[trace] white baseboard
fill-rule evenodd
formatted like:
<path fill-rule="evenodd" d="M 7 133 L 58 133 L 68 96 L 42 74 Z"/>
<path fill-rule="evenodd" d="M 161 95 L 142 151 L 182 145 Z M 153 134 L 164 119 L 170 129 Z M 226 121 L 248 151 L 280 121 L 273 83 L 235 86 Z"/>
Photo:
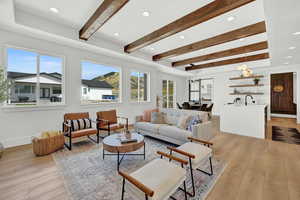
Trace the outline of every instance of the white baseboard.
<path fill-rule="evenodd" d="M 13 147 L 23 145 L 30 144 L 31 142 L 32 136 L 27 136 L 25 137 L 13 138 L 1 141 L 3 144 L 5 149 L 6 148 Z"/>
<path fill-rule="evenodd" d="M 297 118 L 297 115 L 293 115 L 283 114 L 272 114 L 271 112 L 271 117 L 276 117 L 289 118 Z"/>

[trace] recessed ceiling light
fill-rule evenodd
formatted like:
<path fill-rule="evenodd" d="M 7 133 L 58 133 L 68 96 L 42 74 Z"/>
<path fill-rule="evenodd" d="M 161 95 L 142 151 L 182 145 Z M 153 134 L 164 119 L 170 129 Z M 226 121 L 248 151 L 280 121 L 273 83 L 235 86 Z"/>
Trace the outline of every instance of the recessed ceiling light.
<path fill-rule="evenodd" d="M 227 18 L 227 22 L 228 20 L 229 22 L 234 20 L 236 18 L 233 16 L 231 16 Z"/>
<path fill-rule="evenodd" d="M 288 48 L 291 50 L 293 50 L 297 48 L 293 46 L 292 46 Z"/>
<path fill-rule="evenodd" d="M 149 49 L 152 50 L 152 51 L 156 49 L 152 47 Z"/>
<path fill-rule="evenodd" d="M 147 11 L 145 11 L 141 14 L 145 17 L 151 16 L 149 15 L 151 14 Z"/>
<path fill-rule="evenodd" d="M 286 65 L 287 65 L 290 63 L 288 62 L 283 63 Z"/>
<path fill-rule="evenodd" d="M 288 56 L 285 58 L 290 59 L 292 58 L 292 56 Z"/>
<path fill-rule="evenodd" d="M 300 32 L 296 32 L 294 33 L 292 34 L 294 35 L 300 35 Z"/>
<path fill-rule="evenodd" d="M 119 36 L 119 33 L 116 32 L 115 34 L 114 32 L 114 36 Z"/>
<path fill-rule="evenodd" d="M 245 38 L 241 38 L 238 40 L 243 41 L 245 40 Z"/>
<path fill-rule="evenodd" d="M 60 11 L 56 8 L 53 7 L 49 9 L 50 11 L 54 13 L 58 13 Z"/>
<path fill-rule="evenodd" d="M 185 37 L 186 36 L 182 35 L 178 37 L 181 39 L 185 39 Z"/>

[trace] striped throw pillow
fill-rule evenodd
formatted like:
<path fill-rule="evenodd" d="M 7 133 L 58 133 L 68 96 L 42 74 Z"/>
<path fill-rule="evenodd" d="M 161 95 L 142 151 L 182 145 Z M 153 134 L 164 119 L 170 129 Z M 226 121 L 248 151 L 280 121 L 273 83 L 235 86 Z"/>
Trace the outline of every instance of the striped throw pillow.
<path fill-rule="evenodd" d="M 92 126 L 91 119 L 85 118 L 81 119 L 73 120 L 68 120 L 67 123 L 71 125 L 71 130 L 74 131 L 85 129 L 92 128 Z"/>

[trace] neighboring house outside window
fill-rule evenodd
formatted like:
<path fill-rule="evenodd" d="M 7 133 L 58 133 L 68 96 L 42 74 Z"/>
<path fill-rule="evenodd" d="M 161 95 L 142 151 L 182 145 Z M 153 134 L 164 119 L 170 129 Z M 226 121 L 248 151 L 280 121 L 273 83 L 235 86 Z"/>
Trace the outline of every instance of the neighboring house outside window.
<path fill-rule="evenodd" d="M 130 86 L 131 92 L 130 90 L 131 97 L 131 101 L 140 102 L 150 101 L 149 100 L 149 78 L 149 73 L 135 72 L 131 72 L 130 77 Z"/>
<path fill-rule="evenodd" d="M 8 80 L 12 83 L 12 85 L 9 91 L 9 97 L 6 104 L 27 106 L 28 105 L 40 105 L 56 103 L 61 103 L 64 101 L 63 90 L 63 59 L 59 57 L 44 55 L 28 51 L 12 48 L 7 48 L 7 67 L 6 71 Z M 39 87 L 39 92 L 36 91 Z"/>
<path fill-rule="evenodd" d="M 163 108 L 174 108 L 175 106 L 175 85 L 174 81 L 168 80 L 163 80 L 162 83 L 162 89 L 163 105 L 162 103 Z"/>
<path fill-rule="evenodd" d="M 82 69 L 82 75 L 81 73 L 82 81 L 82 88 L 81 103 L 85 104 L 109 102 L 120 102 L 120 69 L 113 67 L 94 63 L 85 61 L 81 63 Z"/>

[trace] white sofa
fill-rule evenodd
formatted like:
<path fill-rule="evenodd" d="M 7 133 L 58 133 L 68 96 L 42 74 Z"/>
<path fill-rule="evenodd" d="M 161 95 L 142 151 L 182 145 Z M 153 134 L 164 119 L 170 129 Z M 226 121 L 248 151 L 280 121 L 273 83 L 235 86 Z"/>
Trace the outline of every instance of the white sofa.
<path fill-rule="evenodd" d="M 212 130 L 212 123 L 209 119 L 209 113 L 200 111 L 183 110 L 177 109 L 160 109 L 160 112 L 166 113 L 166 120 L 167 124 L 153 124 L 150 122 L 145 122 L 141 121 L 142 117 L 140 116 L 136 117 L 136 122 L 134 125 L 135 130 L 141 134 L 150 136 L 159 139 L 172 143 L 180 145 L 188 141 L 187 137 L 193 137 L 204 140 L 211 140 L 215 136 Z M 177 123 L 181 115 L 200 115 L 202 123 L 192 126 L 192 132 L 177 127 Z"/>

